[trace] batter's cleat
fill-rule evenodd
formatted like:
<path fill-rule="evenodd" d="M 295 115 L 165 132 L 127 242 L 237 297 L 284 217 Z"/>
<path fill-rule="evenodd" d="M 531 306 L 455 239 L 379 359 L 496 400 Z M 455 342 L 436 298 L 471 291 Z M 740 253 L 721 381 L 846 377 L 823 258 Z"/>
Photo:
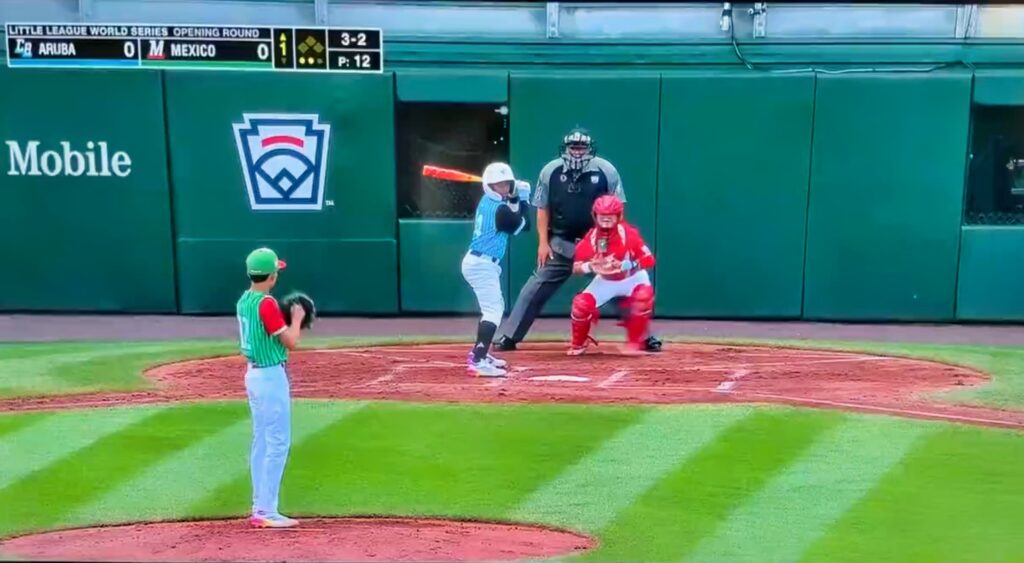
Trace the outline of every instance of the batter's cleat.
<path fill-rule="evenodd" d="M 494 365 L 499 368 L 506 368 L 508 364 L 506 360 L 501 359 L 497 358 L 490 354 L 487 354 L 486 358 Z M 473 359 L 473 352 L 470 352 L 467 356 L 467 366 L 472 366 L 474 362 Z"/>
<path fill-rule="evenodd" d="M 507 375 L 507 372 L 503 369 L 496 366 L 489 359 L 485 358 L 482 361 L 471 363 L 467 368 L 467 374 L 478 377 L 503 377 Z"/>
<path fill-rule="evenodd" d="M 288 528 L 298 526 L 299 522 L 294 519 L 286 517 L 280 514 L 274 514 L 272 515 L 252 515 L 249 520 L 250 526 L 257 528 Z"/>
<path fill-rule="evenodd" d="M 660 352 L 662 348 L 662 341 L 656 337 L 652 335 L 647 337 L 644 343 L 644 349 L 648 352 Z"/>
<path fill-rule="evenodd" d="M 501 351 L 515 351 L 517 348 L 517 343 L 513 340 L 507 336 L 503 336 L 497 341 L 493 345 L 495 349 Z"/>

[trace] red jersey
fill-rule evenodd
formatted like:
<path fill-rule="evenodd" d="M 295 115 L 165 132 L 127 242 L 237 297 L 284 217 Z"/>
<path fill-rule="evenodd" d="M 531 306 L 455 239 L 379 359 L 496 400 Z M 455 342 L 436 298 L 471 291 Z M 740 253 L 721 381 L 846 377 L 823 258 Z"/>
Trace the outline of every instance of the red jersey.
<path fill-rule="evenodd" d="M 602 258 L 610 255 L 620 262 L 629 260 L 634 262 L 634 268 L 630 271 L 602 277 L 611 280 L 617 280 L 624 279 L 639 270 L 651 268 L 655 265 L 655 258 L 636 228 L 624 222 L 620 222 L 614 230 L 606 237 L 600 236 L 597 228 L 592 228 L 577 245 L 575 255 L 575 262 L 588 262 L 595 258 Z"/>

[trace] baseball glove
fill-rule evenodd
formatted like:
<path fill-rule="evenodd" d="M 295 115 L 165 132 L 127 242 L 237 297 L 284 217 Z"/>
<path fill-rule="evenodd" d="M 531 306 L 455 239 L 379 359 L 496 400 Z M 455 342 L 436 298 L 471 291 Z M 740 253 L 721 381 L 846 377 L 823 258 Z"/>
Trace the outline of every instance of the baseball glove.
<path fill-rule="evenodd" d="M 611 256 L 604 258 L 596 259 L 591 262 L 591 269 L 596 275 L 605 276 L 621 272 L 621 264 Z"/>
<path fill-rule="evenodd" d="M 301 292 L 293 292 L 282 299 L 279 303 L 283 317 L 287 325 L 291 326 L 291 309 L 294 304 L 299 304 L 306 313 L 299 327 L 304 330 L 310 328 L 316 318 L 316 309 L 313 300 L 307 295 Z"/>

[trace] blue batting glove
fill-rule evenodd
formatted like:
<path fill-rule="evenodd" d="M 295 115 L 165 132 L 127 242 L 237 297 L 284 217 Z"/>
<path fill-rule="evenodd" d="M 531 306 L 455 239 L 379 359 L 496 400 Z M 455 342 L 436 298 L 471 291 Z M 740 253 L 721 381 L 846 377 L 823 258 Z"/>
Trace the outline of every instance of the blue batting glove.
<path fill-rule="evenodd" d="M 531 193 L 531 187 L 529 182 L 518 180 L 515 184 L 516 191 L 519 198 L 524 201 L 528 201 Z"/>
<path fill-rule="evenodd" d="M 626 260 L 621 262 L 621 270 L 622 272 L 626 272 L 630 271 L 634 268 L 635 264 L 632 260 Z"/>

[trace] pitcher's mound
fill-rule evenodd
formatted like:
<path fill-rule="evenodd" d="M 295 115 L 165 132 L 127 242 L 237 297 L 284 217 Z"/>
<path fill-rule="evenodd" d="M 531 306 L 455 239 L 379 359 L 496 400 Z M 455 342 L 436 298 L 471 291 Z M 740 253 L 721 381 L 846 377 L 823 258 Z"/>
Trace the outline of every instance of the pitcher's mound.
<path fill-rule="evenodd" d="M 253 529 L 243 520 L 153 523 L 66 530 L 19 537 L 0 543 L 0 552 L 32 560 L 161 562 L 166 561 L 284 561 L 295 562 L 318 561 L 465 561 L 534 559 L 568 555 L 591 549 L 597 545 L 592 538 L 572 532 L 526 525 L 431 519 L 395 518 L 303 518 L 299 527 L 287 529 Z"/>

